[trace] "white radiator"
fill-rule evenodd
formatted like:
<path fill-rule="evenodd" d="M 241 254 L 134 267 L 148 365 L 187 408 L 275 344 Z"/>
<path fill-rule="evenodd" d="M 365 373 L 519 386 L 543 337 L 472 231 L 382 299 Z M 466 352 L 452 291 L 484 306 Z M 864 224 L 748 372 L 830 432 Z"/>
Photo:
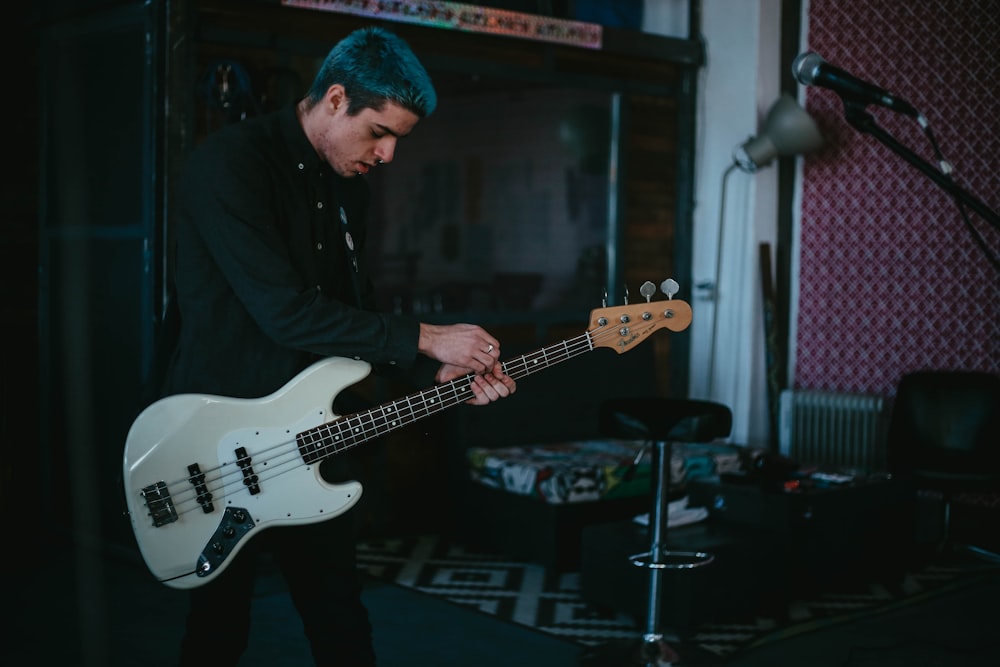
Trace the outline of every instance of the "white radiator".
<path fill-rule="evenodd" d="M 795 390 L 784 390 L 780 397 L 779 443 L 782 454 L 804 465 L 814 464 L 829 468 L 852 468 L 867 471 L 885 470 L 883 397 L 877 395 Z"/>

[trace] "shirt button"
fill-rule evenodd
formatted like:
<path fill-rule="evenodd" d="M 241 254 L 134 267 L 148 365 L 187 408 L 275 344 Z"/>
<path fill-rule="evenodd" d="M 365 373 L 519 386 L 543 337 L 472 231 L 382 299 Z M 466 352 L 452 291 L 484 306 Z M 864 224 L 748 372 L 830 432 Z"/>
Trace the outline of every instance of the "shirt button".
<path fill-rule="evenodd" d="M 321 285 L 317 284 L 316 286 L 316 290 L 320 292 L 322 291 L 322 289 Z"/>
<path fill-rule="evenodd" d="M 395 360 L 391 360 L 389 363 L 389 365 L 393 366 L 396 365 L 397 362 Z"/>
<path fill-rule="evenodd" d="M 297 167 L 300 171 L 303 170 L 304 170 L 304 164 L 300 162 L 301 163 L 298 163 Z"/>
<path fill-rule="evenodd" d="M 323 249 L 323 245 L 320 241 L 316 246 L 317 250 L 321 250 Z"/>
<path fill-rule="evenodd" d="M 325 206 L 324 205 L 322 201 L 318 201 L 316 206 L 318 210 L 319 209 L 321 209 Z"/>

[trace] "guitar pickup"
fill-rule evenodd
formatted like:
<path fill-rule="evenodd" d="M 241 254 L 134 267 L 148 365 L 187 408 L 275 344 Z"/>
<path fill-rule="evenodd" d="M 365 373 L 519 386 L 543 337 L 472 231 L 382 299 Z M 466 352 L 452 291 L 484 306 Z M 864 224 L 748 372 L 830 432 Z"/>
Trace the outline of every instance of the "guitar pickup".
<path fill-rule="evenodd" d="M 247 488 L 250 494 L 253 495 L 260 493 L 259 480 L 252 467 L 251 462 L 251 458 L 244 447 L 240 447 L 236 449 L 237 463 L 243 474 L 243 483 Z"/>
<path fill-rule="evenodd" d="M 154 527 L 160 527 L 176 521 L 178 517 L 166 485 L 162 480 L 143 488 L 141 493 L 152 520 Z"/>
<path fill-rule="evenodd" d="M 196 500 L 206 514 L 214 511 L 214 505 L 212 502 L 212 495 L 208 490 L 205 480 L 205 474 L 200 471 L 200 466 L 196 463 L 188 465 L 189 479 L 196 492 Z"/>

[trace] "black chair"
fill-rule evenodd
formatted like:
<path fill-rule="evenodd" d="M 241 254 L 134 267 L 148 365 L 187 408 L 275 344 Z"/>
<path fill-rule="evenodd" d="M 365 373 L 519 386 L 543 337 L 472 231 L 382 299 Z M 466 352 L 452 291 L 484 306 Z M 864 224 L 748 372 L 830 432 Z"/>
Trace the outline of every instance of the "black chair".
<path fill-rule="evenodd" d="M 650 534 L 650 551 L 629 557 L 632 563 L 649 571 L 648 605 L 645 631 L 629 664 L 659 665 L 672 662 L 679 656 L 665 643 L 660 621 L 664 571 L 668 569 L 691 569 L 711 564 L 715 555 L 698 551 L 669 551 L 666 546 L 668 505 L 670 498 L 670 466 L 673 442 L 706 443 L 729 435 L 733 423 L 730 408 L 717 403 L 699 400 L 645 397 L 612 399 L 602 402 L 600 409 L 600 427 L 603 434 L 613 438 L 645 440 L 652 448 L 653 498 L 649 520 Z"/>
<path fill-rule="evenodd" d="M 1000 494 L 1000 375 L 974 371 L 918 371 L 905 374 L 898 384 L 887 436 L 887 459 L 889 471 L 895 476 L 910 481 L 917 491 L 937 492 L 942 499 L 942 522 L 939 531 L 938 553 L 959 551 L 1000 563 L 1000 554 L 978 546 L 953 540 L 953 511 L 956 499 L 969 494 Z M 985 526 L 995 536 L 997 526 Z"/>

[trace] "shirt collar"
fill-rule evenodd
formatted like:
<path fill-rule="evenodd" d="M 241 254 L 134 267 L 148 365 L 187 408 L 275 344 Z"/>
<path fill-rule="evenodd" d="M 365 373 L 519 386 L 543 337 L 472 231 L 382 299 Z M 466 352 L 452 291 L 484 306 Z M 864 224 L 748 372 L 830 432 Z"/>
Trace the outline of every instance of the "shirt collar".
<path fill-rule="evenodd" d="M 285 139 L 291 158 L 297 165 L 301 164 L 307 170 L 321 170 L 326 168 L 326 164 L 320 157 L 309 141 L 298 119 L 296 111 L 297 101 L 282 109 L 280 113 L 279 124 L 281 132 Z"/>

